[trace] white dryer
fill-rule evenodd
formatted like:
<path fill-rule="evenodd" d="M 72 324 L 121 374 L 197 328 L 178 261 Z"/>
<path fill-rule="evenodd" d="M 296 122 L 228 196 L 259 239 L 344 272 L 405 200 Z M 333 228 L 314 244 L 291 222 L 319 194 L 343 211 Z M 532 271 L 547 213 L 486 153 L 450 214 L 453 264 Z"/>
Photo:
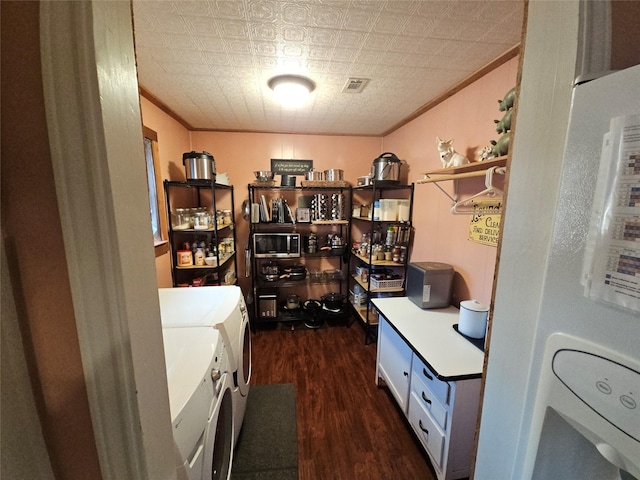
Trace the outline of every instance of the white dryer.
<path fill-rule="evenodd" d="M 227 348 L 233 380 L 233 388 L 234 446 L 240 433 L 245 413 L 251 378 L 251 336 L 248 312 L 241 289 L 236 286 L 211 286 L 192 288 L 159 288 L 159 296 L 163 328 L 192 326 L 197 327 L 212 327 L 219 331 Z"/>
<path fill-rule="evenodd" d="M 234 435 L 233 426 L 232 381 L 228 356 L 220 333 L 214 329 L 203 327 L 188 327 L 184 328 L 163 328 L 163 337 L 165 352 L 165 360 L 178 476 L 179 480 L 229 480 L 231 473 Z"/>

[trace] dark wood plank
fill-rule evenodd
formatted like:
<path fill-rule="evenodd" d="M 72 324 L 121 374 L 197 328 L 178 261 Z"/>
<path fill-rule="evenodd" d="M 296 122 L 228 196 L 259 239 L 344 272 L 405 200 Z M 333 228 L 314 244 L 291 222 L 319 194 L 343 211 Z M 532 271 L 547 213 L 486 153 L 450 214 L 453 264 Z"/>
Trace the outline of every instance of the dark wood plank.
<path fill-rule="evenodd" d="M 365 345 L 363 331 L 357 323 L 348 328 L 341 326 L 310 330 L 303 327 L 294 331 L 284 328 L 269 330 L 259 329 L 252 334 L 252 384 L 294 383 L 296 391 L 296 399 L 300 480 L 332 479 L 337 480 L 436 479 L 428 458 L 411 432 L 408 424 L 387 389 L 375 386 L 376 344 Z"/>

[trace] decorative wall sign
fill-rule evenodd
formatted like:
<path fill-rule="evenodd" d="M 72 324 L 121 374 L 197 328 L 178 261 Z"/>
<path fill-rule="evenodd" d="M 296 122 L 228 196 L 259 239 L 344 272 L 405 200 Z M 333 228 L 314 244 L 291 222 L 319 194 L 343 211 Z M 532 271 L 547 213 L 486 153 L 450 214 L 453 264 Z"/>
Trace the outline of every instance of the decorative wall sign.
<path fill-rule="evenodd" d="M 469 224 L 469 240 L 482 244 L 490 246 L 497 246 L 499 237 L 501 221 L 501 213 L 502 201 L 483 201 L 473 205 L 477 213 L 473 214 Z"/>
<path fill-rule="evenodd" d="M 302 175 L 313 169 L 313 160 L 280 159 L 271 159 L 271 171 L 277 174 Z"/>

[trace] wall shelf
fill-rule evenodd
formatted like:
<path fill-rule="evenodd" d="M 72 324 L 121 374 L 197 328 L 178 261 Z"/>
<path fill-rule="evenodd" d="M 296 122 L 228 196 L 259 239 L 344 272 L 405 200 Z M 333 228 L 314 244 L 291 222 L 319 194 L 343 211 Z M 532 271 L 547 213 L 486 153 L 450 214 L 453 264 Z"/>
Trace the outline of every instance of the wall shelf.
<path fill-rule="evenodd" d="M 462 178 L 485 176 L 487 170 L 492 167 L 506 168 L 507 160 L 507 155 L 479 162 L 474 162 L 462 166 L 443 169 L 432 170 L 424 173 L 425 178 L 416 182 L 417 184 L 430 183 L 435 183 L 443 181 L 454 180 Z"/>

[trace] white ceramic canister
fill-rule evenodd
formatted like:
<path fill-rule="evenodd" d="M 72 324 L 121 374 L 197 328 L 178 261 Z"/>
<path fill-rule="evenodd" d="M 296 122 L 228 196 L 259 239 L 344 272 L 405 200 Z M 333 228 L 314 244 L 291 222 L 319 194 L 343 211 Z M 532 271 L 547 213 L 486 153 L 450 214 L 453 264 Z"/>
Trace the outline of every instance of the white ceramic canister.
<path fill-rule="evenodd" d="M 489 307 L 489 306 L 482 304 L 476 300 L 469 300 L 460 302 L 460 307 L 458 329 L 460 333 L 469 337 L 479 339 L 484 338 L 486 331 Z"/>

